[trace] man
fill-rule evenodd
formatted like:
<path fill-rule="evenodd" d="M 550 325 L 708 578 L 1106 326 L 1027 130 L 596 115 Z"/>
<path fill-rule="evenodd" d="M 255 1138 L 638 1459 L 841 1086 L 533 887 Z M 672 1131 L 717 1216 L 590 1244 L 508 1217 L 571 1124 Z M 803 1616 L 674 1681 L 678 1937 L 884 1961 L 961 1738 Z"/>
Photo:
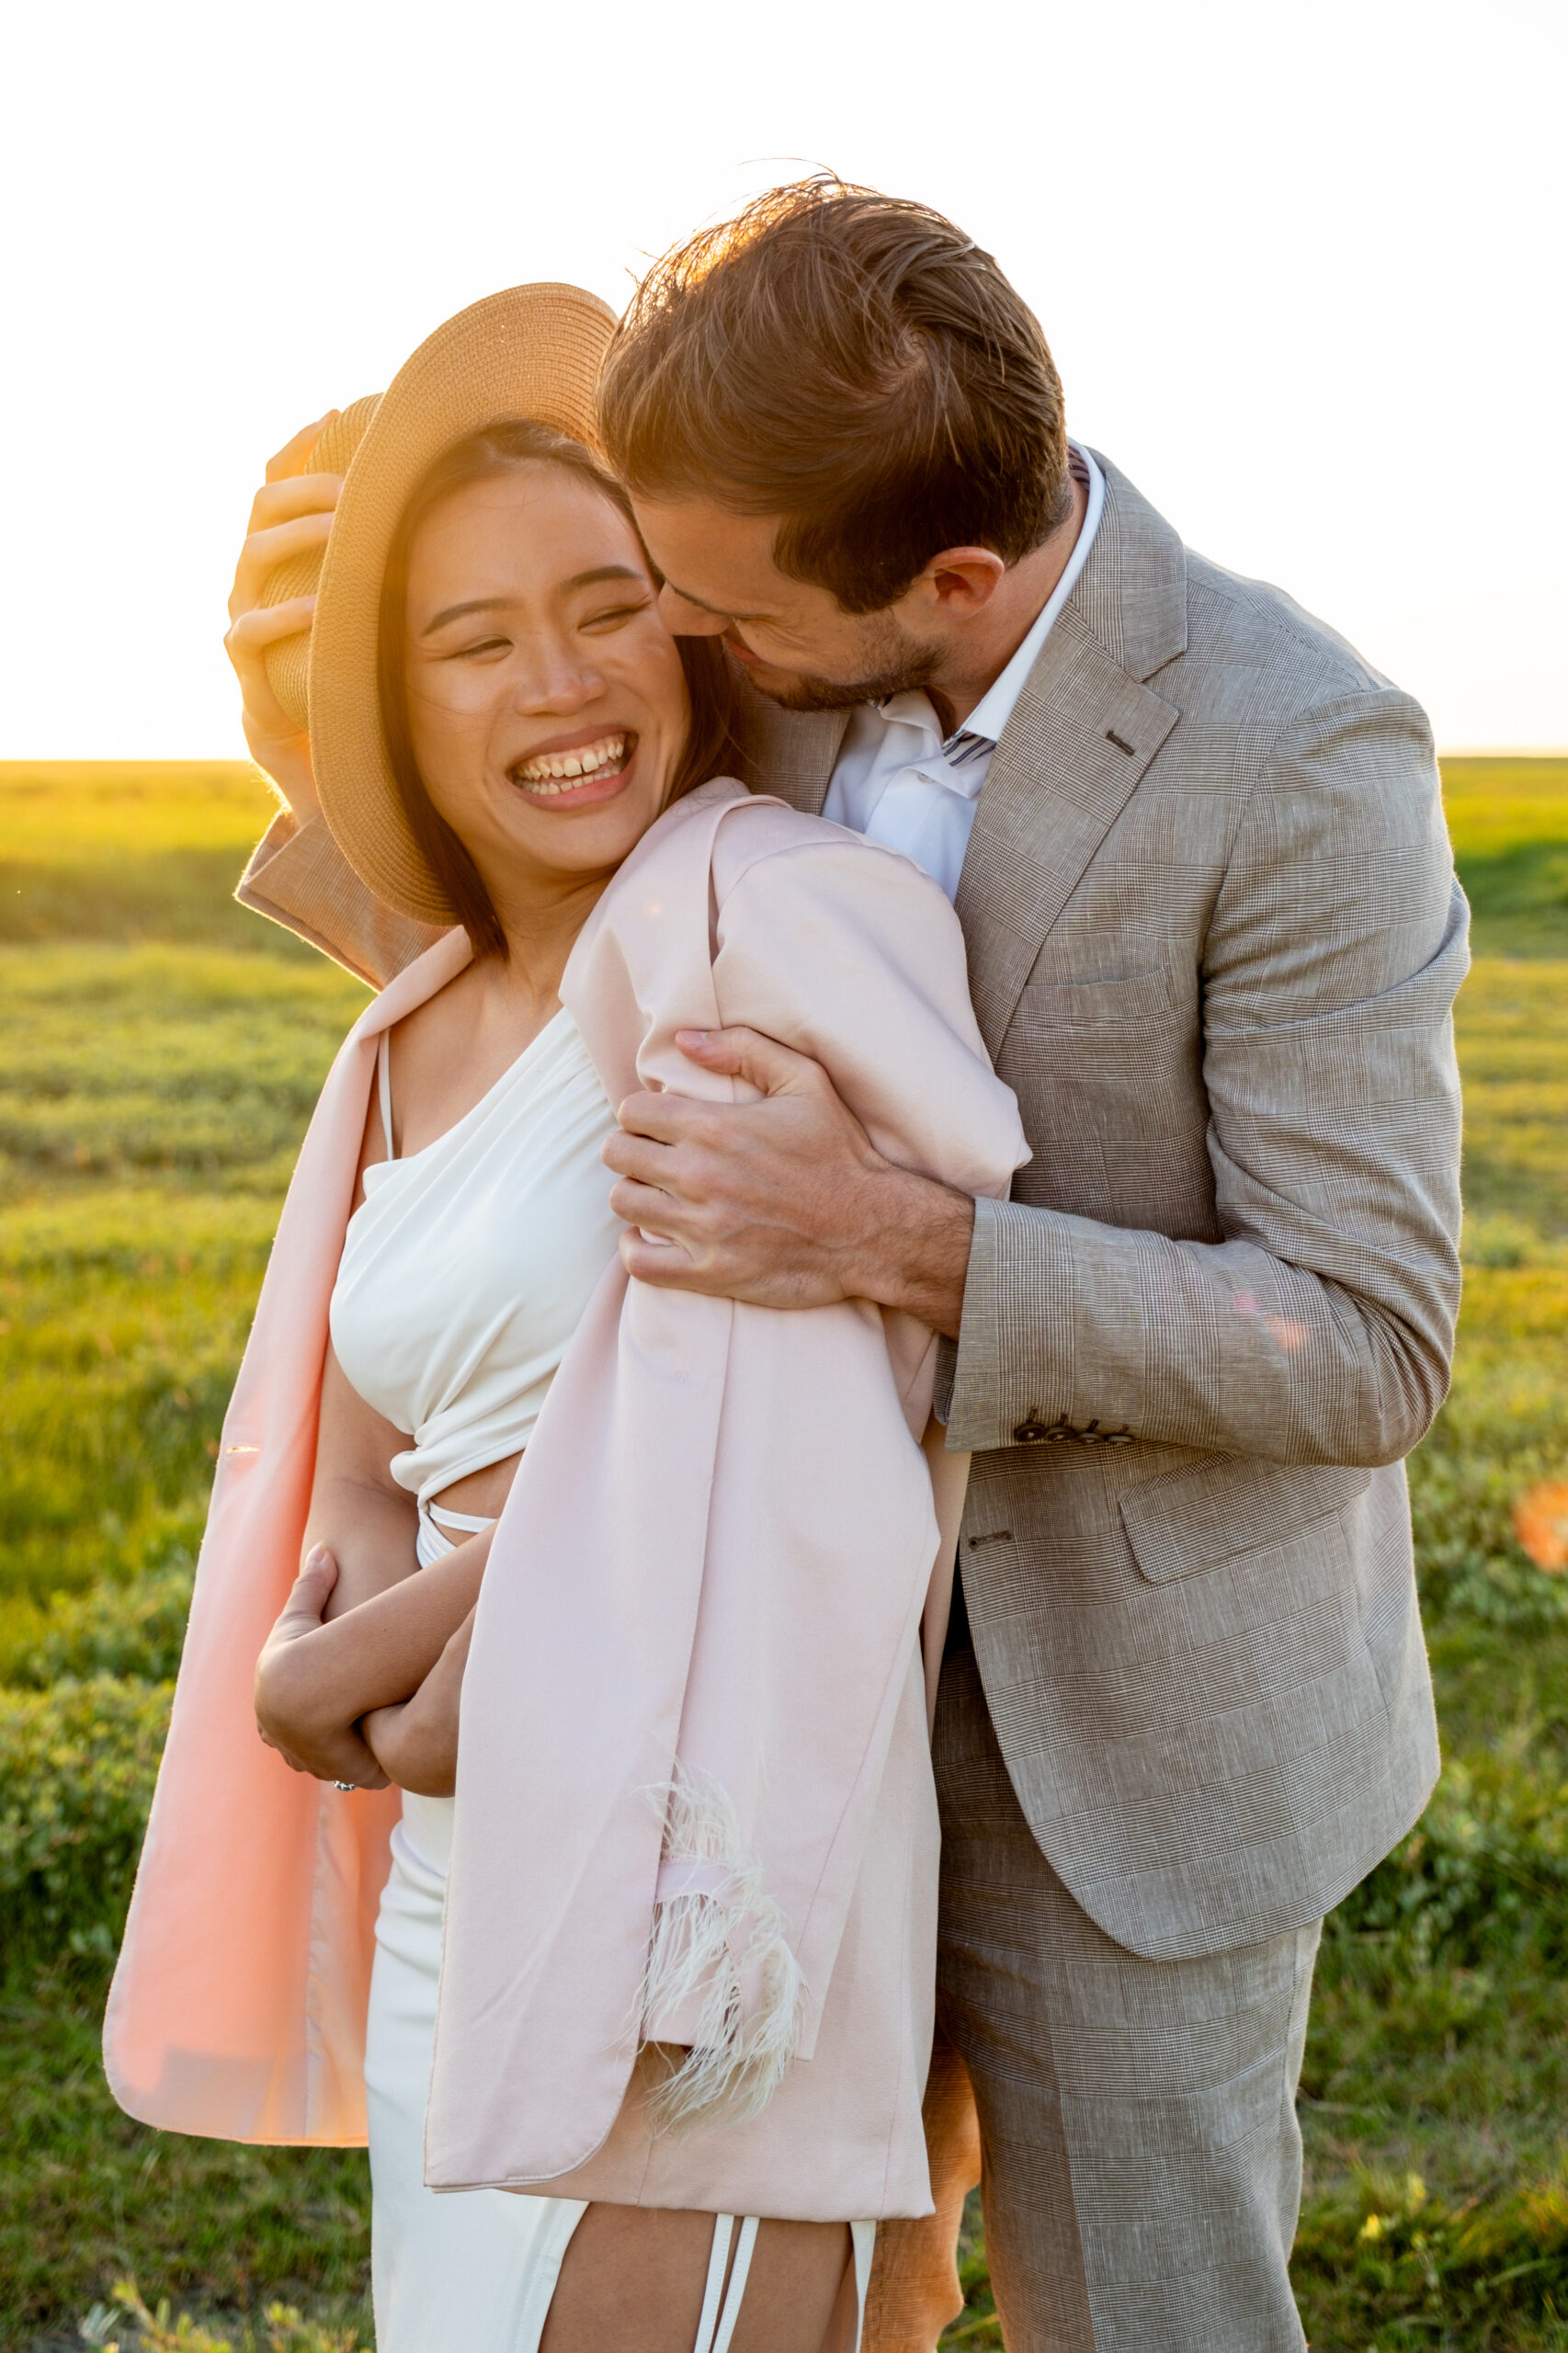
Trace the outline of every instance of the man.
<path fill-rule="evenodd" d="M 1034 1154 L 1006 1203 L 975 1202 L 881 1161 L 814 1064 L 748 1032 L 690 1039 L 693 1057 L 755 1080 L 763 1099 L 743 1108 L 635 1097 L 610 1153 L 633 1273 L 782 1305 L 861 1296 L 917 1313 L 944 1335 L 948 1443 L 975 1454 L 935 1742 L 944 1841 L 938 2017 L 972 2081 L 983 2140 L 987 2246 L 1010 2353 L 1282 2353 L 1303 2343 L 1286 2274 L 1301 2184 L 1294 2099 L 1320 1920 L 1420 1814 L 1437 1761 L 1402 1464 L 1444 1396 L 1458 1292 L 1458 1091 L 1449 1012 L 1467 956 L 1428 729 L 1420 710 L 1287 598 L 1194 556 L 1112 464 L 1066 442 L 1059 382 L 1037 324 L 989 257 L 926 209 L 826 182 L 782 189 L 654 270 L 612 345 L 600 400 L 606 448 L 631 491 L 675 629 L 721 631 L 748 681 L 744 777 L 908 852 L 956 895 L 986 1042 L 1018 1097 Z M 375 923 L 316 825 L 282 825 L 254 860 L 241 894 L 379 974 L 424 943 L 416 927 Z"/>

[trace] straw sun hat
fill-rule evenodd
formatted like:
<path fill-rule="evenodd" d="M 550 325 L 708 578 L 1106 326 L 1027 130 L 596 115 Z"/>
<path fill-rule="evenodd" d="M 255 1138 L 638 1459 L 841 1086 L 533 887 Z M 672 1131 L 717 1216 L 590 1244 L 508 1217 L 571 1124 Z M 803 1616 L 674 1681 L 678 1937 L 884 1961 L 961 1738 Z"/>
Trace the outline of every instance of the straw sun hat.
<path fill-rule="evenodd" d="M 423 858 L 404 815 L 383 737 L 378 698 L 378 623 L 383 574 L 396 527 L 410 496 L 435 460 L 457 440 L 497 420 L 534 419 L 597 449 L 594 393 L 616 316 L 599 298 L 568 284 L 543 283 L 515 288 L 483 300 L 445 323 L 414 353 L 384 393 L 358 401 L 327 426 L 310 455 L 309 471 L 347 472 L 324 557 L 315 552 L 291 559 L 272 573 L 261 597 L 267 606 L 318 589 L 313 628 L 270 649 L 267 675 L 278 701 L 297 724 L 309 725 L 315 779 L 324 817 L 344 855 L 379 899 L 398 911 L 437 924 L 457 919 Z"/>

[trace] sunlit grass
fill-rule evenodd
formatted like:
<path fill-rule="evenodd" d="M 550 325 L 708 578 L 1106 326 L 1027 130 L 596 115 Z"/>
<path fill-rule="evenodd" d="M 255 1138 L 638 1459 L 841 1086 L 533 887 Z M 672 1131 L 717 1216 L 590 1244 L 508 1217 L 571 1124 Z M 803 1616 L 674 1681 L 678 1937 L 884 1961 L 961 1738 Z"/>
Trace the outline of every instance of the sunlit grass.
<path fill-rule="evenodd" d="M 0 1195 L 29 1197 L 43 1173 L 120 1176 L 145 1168 L 244 1184 L 277 1197 L 332 1053 L 366 996 L 362 986 L 319 955 L 305 964 L 176 946 L 91 946 L 52 941 L 31 948 L 0 948 Z"/>
<path fill-rule="evenodd" d="M 1445 806 L 1481 937 L 1489 953 L 1568 958 L 1568 794 L 1562 760 L 1469 758 L 1444 763 Z"/>
<path fill-rule="evenodd" d="M 68 937 L 95 942 L 151 938 L 224 944 L 248 956 L 270 953 L 302 961 L 314 956 L 275 926 L 256 921 L 233 904 L 231 894 L 246 855 L 267 824 L 274 803 L 260 773 L 246 763 L 0 763 L 0 941 Z"/>
<path fill-rule="evenodd" d="M 135 853 L 157 856 L 214 848 L 243 860 L 266 826 L 276 804 L 264 778 L 247 762 L 0 762 L 0 835 L 9 859 L 85 870 Z"/>

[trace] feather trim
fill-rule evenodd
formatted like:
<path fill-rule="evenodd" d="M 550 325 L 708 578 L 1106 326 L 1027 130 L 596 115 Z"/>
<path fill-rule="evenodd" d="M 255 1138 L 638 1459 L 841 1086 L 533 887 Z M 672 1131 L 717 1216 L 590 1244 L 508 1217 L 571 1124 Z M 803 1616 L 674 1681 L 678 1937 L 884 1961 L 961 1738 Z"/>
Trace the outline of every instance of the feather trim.
<path fill-rule="evenodd" d="M 760 1864 L 744 1852 L 734 1804 L 716 1782 L 695 1782 L 678 1762 L 670 1782 L 650 1793 L 665 1814 L 661 1893 L 655 1903 L 645 1972 L 638 2001 L 642 2041 L 655 2040 L 652 2029 L 660 2018 L 696 2003 L 699 2011 L 690 2049 L 648 2103 L 654 2131 L 680 2136 L 701 2126 L 744 2122 L 758 2114 L 778 2089 L 799 2046 L 804 1984 L 781 1908 L 764 1892 Z"/>

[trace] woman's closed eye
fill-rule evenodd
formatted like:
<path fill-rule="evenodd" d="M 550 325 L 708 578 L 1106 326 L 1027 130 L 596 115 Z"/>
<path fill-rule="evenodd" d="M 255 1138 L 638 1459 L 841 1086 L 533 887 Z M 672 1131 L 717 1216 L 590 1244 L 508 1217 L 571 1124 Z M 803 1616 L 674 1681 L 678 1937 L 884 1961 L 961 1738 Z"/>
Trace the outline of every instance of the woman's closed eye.
<path fill-rule="evenodd" d="M 599 636 L 611 634 L 652 608 L 653 599 L 650 594 L 593 608 L 574 624 L 580 633 Z M 513 640 L 507 636 L 492 633 L 448 647 L 436 657 L 443 663 L 483 663 L 504 657 L 513 650 Z"/>
<path fill-rule="evenodd" d="M 609 633 L 628 621 L 648 611 L 654 601 L 650 594 L 633 598 L 623 598 L 611 605 L 597 608 L 583 618 L 577 625 L 582 631 L 597 634 Z"/>
<path fill-rule="evenodd" d="M 443 662 L 466 661 L 480 661 L 504 655 L 512 650 L 511 639 L 493 635 L 451 648 L 437 657 Z"/>

